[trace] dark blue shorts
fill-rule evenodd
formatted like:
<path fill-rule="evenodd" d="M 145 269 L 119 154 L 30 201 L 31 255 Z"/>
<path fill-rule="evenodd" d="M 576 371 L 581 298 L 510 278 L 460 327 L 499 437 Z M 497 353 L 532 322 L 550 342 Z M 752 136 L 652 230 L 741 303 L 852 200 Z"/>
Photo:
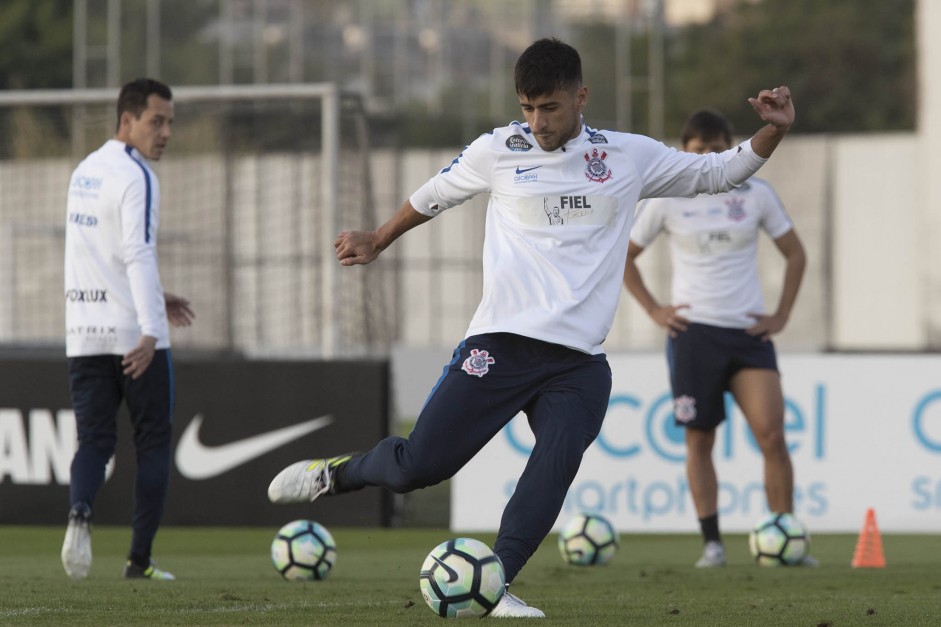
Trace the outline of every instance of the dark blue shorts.
<path fill-rule="evenodd" d="M 724 393 L 730 389 L 730 382 L 734 375 L 743 369 L 749 368 L 777 370 L 776 353 L 772 342 L 747 334 L 744 329 L 720 327 L 698 323 L 691 323 L 686 332 L 678 332 L 676 338 L 667 338 L 667 353 L 674 404 L 674 414 L 677 425 L 706 430 L 714 429 L 726 418 Z"/>

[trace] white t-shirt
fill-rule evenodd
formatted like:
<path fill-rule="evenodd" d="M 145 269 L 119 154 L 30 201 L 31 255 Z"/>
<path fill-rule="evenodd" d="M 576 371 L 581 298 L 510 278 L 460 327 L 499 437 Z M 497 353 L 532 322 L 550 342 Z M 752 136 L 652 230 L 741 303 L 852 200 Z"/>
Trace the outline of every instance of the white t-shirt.
<path fill-rule="evenodd" d="M 483 256 L 483 296 L 465 335 L 507 332 L 563 345 L 591 354 L 603 353 L 602 343 L 610 329 L 619 298 L 628 241 L 636 203 L 640 198 L 712 193 L 733 188 L 751 176 L 766 161 L 753 153 L 748 141 L 724 153 L 704 155 L 680 152 L 648 137 L 609 131 L 596 132 L 584 125 L 579 135 L 554 152 L 543 151 L 532 137 L 528 125 L 515 123 L 483 135 L 468 146 L 454 161 L 415 192 L 409 200 L 416 210 L 431 217 L 480 193 L 489 193 Z"/>
<path fill-rule="evenodd" d="M 169 348 L 169 332 L 163 292 L 158 271 L 156 240 L 159 211 L 159 186 L 156 176 L 138 152 L 120 141 L 110 140 L 79 164 L 72 175 L 68 192 L 65 253 L 66 352 L 68 356 L 108 354 L 123 355 L 137 345 L 141 335 L 156 337 L 156 349 Z"/>
<path fill-rule="evenodd" d="M 759 231 L 763 230 L 774 240 L 792 230 L 793 225 L 781 202 L 769 184 L 759 178 L 752 178 L 733 191 L 712 195 L 700 195 L 693 198 L 664 198 L 645 201 L 638 206 L 636 219 L 630 238 L 639 246 L 648 247 L 661 232 L 668 234 L 672 263 L 672 305 L 687 304 L 691 306 L 680 314 L 694 322 L 730 328 L 746 328 L 756 323 L 750 313 L 764 313 L 765 309 L 756 259 Z"/>

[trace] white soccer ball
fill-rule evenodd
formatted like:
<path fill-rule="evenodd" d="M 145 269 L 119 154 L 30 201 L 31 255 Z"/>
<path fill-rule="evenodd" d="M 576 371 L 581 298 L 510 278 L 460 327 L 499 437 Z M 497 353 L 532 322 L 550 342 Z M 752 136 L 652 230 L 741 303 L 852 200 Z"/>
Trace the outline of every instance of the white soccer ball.
<path fill-rule="evenodd" d="M 320 580 L 326 577 L 335 563 L 337 555 L 335 542 L 329 531 L 317 522 L 309 520 L 296 520 L 283 526 L 278 532 L 271 545 L 271 557 L 274 567 L 285 579 L 299 581 Z"/>
<path fill-rule="evenodd" d="M 766 566 L 796 565 L 800 564 L 809 552 L 810 536 L 803 524 L 792 513 L 772 513 L 758 522 L 749 535 L 749 546 L 751 554 L 759 565 Z"/>
<path fill-rule="evenodd" d="M 490 613 L 499 602 L 505 590 L 505 572 L 499 557 L 484 543 L 472 538 L 456 538 L 441 543 L 430 552 L 422 565 L 419 582 L 422 595 L 429 607 L 441 617 L 481 617 Z"/>
<path fill-rule="evenodd" d="M 601 565 L 610 561 L 616 553 L 619 547 L 619 534 L 610 522 L 605 518 L 597 514 L 581 513 L 570 519 L 559 533 L 558 544 L 563 560 L 570 564 L 582 566 Z"/>

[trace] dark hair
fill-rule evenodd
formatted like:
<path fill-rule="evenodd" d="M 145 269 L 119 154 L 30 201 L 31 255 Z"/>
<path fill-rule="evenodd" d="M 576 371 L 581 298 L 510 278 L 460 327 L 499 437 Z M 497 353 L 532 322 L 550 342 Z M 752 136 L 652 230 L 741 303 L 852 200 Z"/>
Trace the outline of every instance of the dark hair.
<path fill-rule="evenodd" d="M 712 110 L 704 109 L 694 113 L 688 118 L 681 135 L 681 141 L 684 146 L 692 139 L 697 138 L 707 141 L 722 137 L 730 146 L 732 142 L 732 132 L 731 123 L 722 115 Z"/>
<path fill-rule="evenodd" d="M 147 78 L 139 78 L 125 84 L 120 91 L 117 102 L 117 123 L 119 127 L 122 112 L 130 112 L 138 119 L 147 107 L 148 98 L 152 93 L 166 100 L 172 100 L 172 94 L 170 88 L 162 82 Z"/>
<path fill-rule="evenodd" d="M 582 83 L 582 72 L 580 56 L 574 48 L 555 38 L 544 38 L 533 43 L 523 52 L 516 63 L 514 75 L 517 94 L 530 98 L 546 95 L 560 89 L 570 89 L 580 87 Z"/>

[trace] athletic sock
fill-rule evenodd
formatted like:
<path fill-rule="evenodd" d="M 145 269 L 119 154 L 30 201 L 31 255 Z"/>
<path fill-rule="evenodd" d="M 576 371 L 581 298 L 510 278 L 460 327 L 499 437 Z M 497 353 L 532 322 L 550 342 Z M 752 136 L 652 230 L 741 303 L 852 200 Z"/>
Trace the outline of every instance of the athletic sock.
<path fill-rule="evenodd" d="M 719 531 L 718 516 L 717 513 L 710 516 L 699 519 L 702 534 L 705 543 L 712 541 L 721 543 L 721 536 Z"/>

